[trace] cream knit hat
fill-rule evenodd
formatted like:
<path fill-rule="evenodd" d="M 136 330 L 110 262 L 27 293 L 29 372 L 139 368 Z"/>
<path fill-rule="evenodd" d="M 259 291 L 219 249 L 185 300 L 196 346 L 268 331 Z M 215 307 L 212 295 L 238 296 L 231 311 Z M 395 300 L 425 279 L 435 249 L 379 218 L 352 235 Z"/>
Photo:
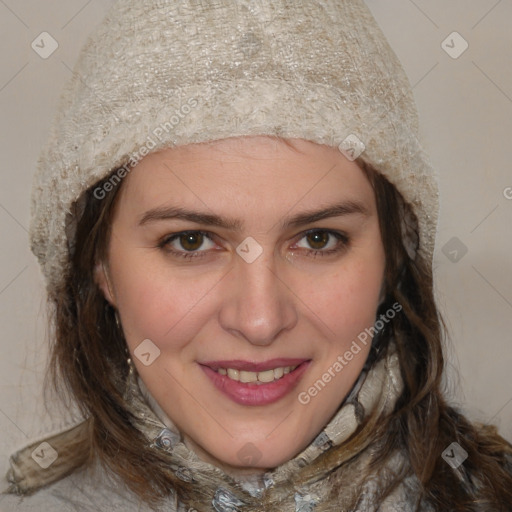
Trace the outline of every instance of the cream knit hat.
<path fill-rule="evenodd" d="M 431 263 L 438 216 L 438 188 L 434 172 L 417 138 L 418 121 L 411 88 L 399 61 L 362 0 L 118 0 L 83 48 L 71 79 L 63 93 L 49 143 L 41 154 L 32 192 L 31 249 L 40 261 L 49 293 L 59 287 L 69 265 L 68 240 L 72 248 L 74 237 L 73 205 L 85 190 L 117 168 L 120 179 L 146 154 L 161 148 L 244 135 L 275 135 L 287 138 L 301 138 L 339 148 L 351 160 L 359 155 L 388 178 L 412 207 L 418 219 L 419 252 Z M 98 189 L 95 193 L 99 199 L 106 190 Z"/>

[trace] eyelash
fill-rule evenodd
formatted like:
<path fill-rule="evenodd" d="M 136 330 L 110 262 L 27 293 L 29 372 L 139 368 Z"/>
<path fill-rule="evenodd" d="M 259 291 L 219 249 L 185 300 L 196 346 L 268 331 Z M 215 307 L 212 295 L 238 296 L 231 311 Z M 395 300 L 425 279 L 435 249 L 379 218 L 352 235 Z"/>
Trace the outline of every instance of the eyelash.
<path fill-rule="evenodd" d="M 208 251 L 202 251 L 198 250 L 194 251 L 177 251 L 169 248 L 169 245 L 175 240 L 184 235 L 193 234 L 201 234 L 213 242 L 212 238 L 208 232 L 199 230 L 188 230 L 166 236 L 158 242 L 157 247 L 173 255 L 187 260 L 191 260 L 195 258 L 203 258 Z M 350 239 L 343 233 L 331 230 L 323 229 L 312 229 L 303 233 L 299 240 L 301 240 L 311 233 L 326 233 L 335 237 L 338 241 L 337 248 L 325 250 L 311 249 L 307 249 L 308 254 L 315 258 L 319 256 L 324 257 L 342 252 L 349 245 Z"/>

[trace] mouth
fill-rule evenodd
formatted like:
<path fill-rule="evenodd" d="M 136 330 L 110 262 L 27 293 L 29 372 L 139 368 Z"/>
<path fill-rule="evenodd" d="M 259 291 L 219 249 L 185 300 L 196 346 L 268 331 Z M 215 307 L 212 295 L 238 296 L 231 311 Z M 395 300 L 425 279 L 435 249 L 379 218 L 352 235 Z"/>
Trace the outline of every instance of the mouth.
<path fill-rule="evenodd" d="M 265 405 L 279 400 L 289 393 L 297 386 L 298 382 L 312 360 L 304 359 L 281 358 L 259 363 L 238 360 L 205 362 L 199 364 L 215 387 L 237 403 L 245 405 Z"/>
<path fill-rule="evenodd" d="M 285 375 L 295 370 L 299 365 L 292 366 L 281 367 L 259 372 L 252 372 L 243 370 L 239 370 L 231 368 L 220 368 L 216 371 L 221 375 L 225 375 L 232 380 L 244 383 L 254 383 L 259 385 L 276 381 L 280 379 Z"/>

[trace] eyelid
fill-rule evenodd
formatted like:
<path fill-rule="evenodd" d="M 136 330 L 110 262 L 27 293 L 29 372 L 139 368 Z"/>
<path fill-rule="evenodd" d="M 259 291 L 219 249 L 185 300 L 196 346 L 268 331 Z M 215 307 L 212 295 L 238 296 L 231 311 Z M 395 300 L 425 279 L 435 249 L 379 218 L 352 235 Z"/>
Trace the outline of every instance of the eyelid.
<path fill-rule="evenodd" d="M 324 228 L 318 227 L 320 228 L 311 228 L 300 233 L 295 237 L 299 240 L 312 233 L 317 233 L 317 232 L 330 234 L 341 239 L 349 239 L 348 235 L 344 232 L 336 229 Z"/>
<path fill-rule="evenodd" d="M 196 230 L 190 229 L 177 232 L 166 235 L 159 240 L 157 247 L 179 258 L 189 259 L 196 258 L 203 258 L 210 252 L 217 249 L 209 249 L 203 250 L 199 249 L 194 251 L 178 250 L 169 248 L 170 244 L 184 235 L 189 234 L 201 234 L 213 243 L 215 243 L 214 239 L 216 235 L 210 232 L 198 229 Z M 317 227 L 300 232 L 296 235 L 294 245 L 311 233 L 326 233 L 335 238 L 338 242 L 335 248 L 327 249 L 299 248 L 307 253 L 315 256 L 328 256 L 342 252 L 350 244 L 350 238 L 346 233 L 332 229 Z"/>
<path fill-rule="evenodd" d="M 298 247 L 309 254 L 312 254 L 316 256 L 327 256 L 340 253 L 346 248 L 347 248 L 351 240 L 349 236 L 345 233 L 337 230 L 324 228 L 312 228 L 297 235 L 297 242 L 293 245 L 295 245 L 311 233 L 327 233 L 331 237 L 335 238 L 337 242 L 334 248 L 326 249 L 325 248 L 319 249 Z"/>
<path fill-rule="evenodd" d="M 214 243 L 214 238 L 216 235 L 210 232 L 198 229 L 199 230 L 189 229 L 190 230 L 185 230 L 173 233 L 168 234 L 159 239 L 158 244 L 159 247 L 164 247 L 182 236 L 189 234 L 200 234 Z M 197 252 L 206 252 L 202 251 L 196 250 L 198 251 L 179 251 L 182 252 L 186 252 L 190 253 Z"/>

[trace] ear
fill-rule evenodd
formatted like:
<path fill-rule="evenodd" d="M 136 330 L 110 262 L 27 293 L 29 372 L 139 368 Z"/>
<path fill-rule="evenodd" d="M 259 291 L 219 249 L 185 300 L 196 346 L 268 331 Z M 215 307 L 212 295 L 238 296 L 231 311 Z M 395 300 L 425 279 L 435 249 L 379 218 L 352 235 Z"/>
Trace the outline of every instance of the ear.
<path fill-rule="evenodd" d="M 114 307 L 116 307 L 115 299 L 110 282 L 107 271 L 106 265 L 102 262 L 97 262 L 95 265 L 93 274 L 94 280 L 102 292 L 106 300 Z"/>

